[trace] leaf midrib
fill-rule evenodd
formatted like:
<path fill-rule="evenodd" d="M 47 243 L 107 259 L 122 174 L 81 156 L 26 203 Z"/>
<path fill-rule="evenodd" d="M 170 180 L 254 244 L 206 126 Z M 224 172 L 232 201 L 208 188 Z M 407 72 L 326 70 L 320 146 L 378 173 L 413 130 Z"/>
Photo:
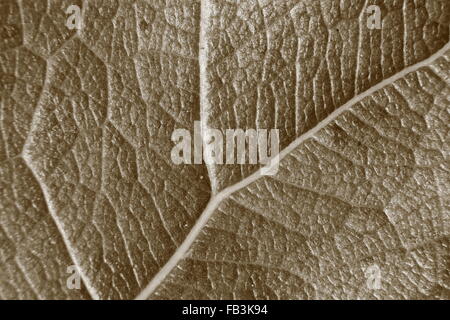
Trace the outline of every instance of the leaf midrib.
<path fill-rule="evenodd" d="M 237 191 L 241 190 L 262 177 L 261 170 L 269 170 L 279 164 L 283 158 L 289 154 L 306 140 L 312 138 L 315 134 L 357 103 L 381 89 L 404 77 L 408 74 L 414 72 L 423 67 L 428 66 L 445 54 L 450 48 L 450 41 L 446 45 L 426 59 L 408 67 L 357 95 L 335 110 L 324 119 L 317 123 L 317 125 L 300 136 L 282 150 L 275 161 L 270 161 L 268 165 L 260 169 L 244 179 L 237 183 L 224 189 L 218 193 L 212 196 L 206 207 L 182 243 L 175 251 L 171 257 L 136 298 L 136 300 L 144 300 L 148 298 L 172 270 L 183 259 L 190 248 L 221 202 Z M 201 16 L 199 60 L 200 66 L 200 108 L 202 128 L 204 124 L 205 107 L 208 103 L 205 92 L 207 82 L 202 85 L 206 80 L 206 47 L 203 42 L 205 33 L 204 16 L 208 12 L 208 8 L 204 5 L 202 0 Z"/>

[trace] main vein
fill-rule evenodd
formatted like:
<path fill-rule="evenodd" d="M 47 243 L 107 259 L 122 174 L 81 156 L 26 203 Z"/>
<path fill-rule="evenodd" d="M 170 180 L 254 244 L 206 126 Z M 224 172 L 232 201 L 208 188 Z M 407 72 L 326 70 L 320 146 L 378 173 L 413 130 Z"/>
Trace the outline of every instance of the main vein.
<path fill-rule="evenodd" d="M 221 202 L 237 191 L 244 188 L 264 176 L 261 173 L 262 170 L 269 170 L 277 165 L 285 157 L 306 140 L 314 136 L 317 132 L 323 128 L 352 106 L 386 86 L 421 68 L 429 65 L 450 49 L 450 43 L 447 43 L 445 46 L 425 60 L 408 67 L 354 97 L 343 105 L 334 111 L 314 127 L 297 138 L 288 146 L 282 150 L 276 160 L 269 162 L 269 165 L 260 169 L 248 177 L 212 196 L 206 207 L 187 236 L 171 257 L 150 282 L 135 299 L 140 300 L 147 299 L 162 282 L 166 277 L 178 264 L 186 255 L 189 249 L 213 214 Z M 205 17 L 208 13 L 208 8 L 206 8 L 202 0 L 202 15 L 201 24 L 204 28 Z M 204 59 L 199 62 L 204 65 L 199 68 L 205 68 L 206 64 L 206 60 Z M 200 46 L 204 45 L 201 40 Z M 206 74 L 199 73 L 204 77 Z"/>

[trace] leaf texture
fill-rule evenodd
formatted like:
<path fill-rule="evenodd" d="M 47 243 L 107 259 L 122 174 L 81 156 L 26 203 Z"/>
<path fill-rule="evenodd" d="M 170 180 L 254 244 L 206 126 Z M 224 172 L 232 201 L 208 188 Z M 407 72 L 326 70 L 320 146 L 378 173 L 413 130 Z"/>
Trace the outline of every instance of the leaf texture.
<path fill-rule="evenodd" d="M 450 287 L 449 150 L 450 95 L 449 4 L 446 0 L 327 0 L 313 1 L 242 0 L 236 1 L 132 0 L 2 0 L 0 10 L 0 297 L 6 299 L 127 299 L 136 298 L 173 299 L 236 299 L 449 298 Z M 195 120 L 215 129 L 278 128 L 284 151 L 277 176 L 258 176 L 258 165 L 175 165 L 171 160 L 172 132 L 179 127 L 193 132 Z M 66 27 L 66 8 L 73 4 L 82 8 L 82 29 L 73 31 Z M 382 9 L 383 29 L 368 30 L 366 8 L 374 3 Z M 382 289 L 368 290 L 364 271 L 374 263 L 381 268 Z M 82 279 L 79 290 L 68 289 L 68 266 L 76 266 Z M 421 69 L 414 67 L 433 56 Z"/>
<path fill-rule="evenodd" d="M 261 178 L 222 201 L 186 256 L 156 290 L 152 298 L 229 299 L 400 299 L 449 298 L 450 280 L 448 272 L 450 265 L 450 254 L 449 184 L 450 180 L 449 143 L 450 50 L 434 64 L 410 74 L 357 103 L 295 149 L 281 161 L 278 174 Z M 381 268 L 382 281 L 381 290 L 370 290 L 366 285 L 365 269 L 375 264 Z"/>
<path fill-rule="evenodd" d="M 207 22 L 207 36 L 208 54 L 206 79 L 209 85 L 205 121 L 211 128 L 276 128 L 280 130 L 281 148 L 285 147 L 297 137 L 313 127 L 332 112 L 355 96 L 405 68 L 426 58 L 448 42 L 449 34 L 448 26 L 450 5 L 447 1 L 362 1 L 358 0 L 340 1 L 327 0 L 313 1 L 239 1 L 231 2 L 211 0 Z M 212 170 L 212 182 L 214 189 L 218 191 L 244 178 L 255 170 L 255 166 L 216 165 Z M 375 4 L 380 7 L 384 25 L 381 30 L 367 28 L 367 7 Z"/>
<path fill-rule="evenodd" d="M 6 298 L 26 298 L 34 291 L 41 298 L 66 298 L 66 266 L 77 264 L 93 298 L 134 298 L 167 260 L 188 232 L 209 199 L 210 190 L 206 169 L 201 166 L 177 166 L 170 161 L 171 132 L 180 126 L 192 129 L 190 125 L 198 116 L 198 24 L 199 4 L 178 1 L 155 3 L 105 0 L 84 2 L 84 28 L 76 35 L 57 31 L 57 26 L 67 30 L 65 9 L 74 2 L 6 1 L 6 11 L 16 31 L 16 41 L 5 39 L 2 60 L 2 73 L 6 82 L 2 94 L 2 186 L 2 225 L 5 241 L 5 270 L 2 274 L 2 295 Z M 30 248 L 21 240 L 19 231 L 26 235 L 28 229 L 40 230 Z M 46 246 L 50 246 L 58 255 L 48 261 Z M 180 12 L 186 12 L 186 18 L 180 22 L 166 16 L 177 18 Z M 47 278 L 61 284 L 48 284 Z M 64 271 L 53 271 L 55 264 Z M 21 270 L 26 276 L 16 279 Z"/>

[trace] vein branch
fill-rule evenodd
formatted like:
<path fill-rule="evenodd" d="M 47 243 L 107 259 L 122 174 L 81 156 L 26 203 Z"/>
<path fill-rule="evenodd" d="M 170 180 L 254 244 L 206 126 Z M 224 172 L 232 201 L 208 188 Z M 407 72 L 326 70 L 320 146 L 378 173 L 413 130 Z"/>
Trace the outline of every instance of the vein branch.
<path fill-rule="evenodd" d="M 168 261 L 136 298 L 138 300 L 147 299 L 186 255 L 188 251 L 221 202 L 228 198 L 232 194 L 244 188 L 264 176 L 261 172 L 267 172 L 274 167 L 278 165 L 278 163 L 306 140 L 312 138 L 315 134 L 357 103 L 381 89 L 404 77 L 409 73 L 414 72 L 423 67 L 428 66 L 447 52 L 450 48 L 450 41 L 445 46 L 428 58 L 422 61 L 408 67 L 361 93 L 357 95 L 337 109 L 320 122 L 313 128 L 301 135 L 296 139 L 276 156 L 268 162 L 269 164 L 237 183 L 224 189 L 212 197 L 204 210 L 187 236 Z M 205 56 L 200 61 L 200 68 L 205 71 L 206 65 Z M 204 16 L 202 16 L 202 25 L 204 25 Z M 201 72 L 200 75 L 205 76 L 206 74 Z M 202 0 L 202 13 L 204 8 Z M 204 43 L 201 42 L 202 47 Z"/>

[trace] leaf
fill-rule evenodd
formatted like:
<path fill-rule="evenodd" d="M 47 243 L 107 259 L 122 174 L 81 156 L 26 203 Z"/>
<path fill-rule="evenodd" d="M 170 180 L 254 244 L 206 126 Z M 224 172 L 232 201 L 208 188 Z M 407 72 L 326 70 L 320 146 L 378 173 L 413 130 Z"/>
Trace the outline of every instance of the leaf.
<path fill-rule="evenodd" d="M 199 299 L 401 299 L 448 298 L 450 292 L 449 269 L 450 221 L 449 184 L 450 180 L 449 143 L 450 50 L 430 66 L 421 68 L 371 94 L 352 106 L 309 137 L 304 139 L 282 159 L 277 175 L 250 179 L 229 197 L 218 194 L 223 200 L 201 220 L 206 222 L 203 228 L 195 227 L 198 236 L 185 256 L 181 256 L 169 275 L 152 284 L 152 298 Z M 380 268 L 381 287 L 378 291 L 367 287 L 365 271 L 374 265 Z"/>
<path fill-rule="evenodd" d="M 77 1 L 6 1 L 2 2 L 0 53 L 0 224 L 0 296 L 5 299 L 35 299 L 226 298 L 448 298 L 449 238 L 449 131 L 449 9 L 446 1 L 268 1 Z M 262 177 L 256 166 L 173 165 L 170 157 L 172 132 L 179 127 L 192 131 L 195 119 L 212 128 L 280 128 L 282 158 L 277 176 Z M 381 7 L 383 22 L 382 30 L 368 30 L 365 9 L 372 3 Z M 82 8 L 82 29 L 68 30 L 66 9 L 72 4 Z M 382 279 L 379 290 L 368 289 L 366 270 L 378 265 Z M 82 281 L 79 291 L 68 288 L 68 268 L 74 264 Z"/>
<path fill-rule="evenodd" d="M 406 68 L 426 58 L 446 44 L 449 38 L 448 19 L 449 5 L 443 1 L 423 1 L 415 4 L 410 1 L 335 1 L 331 0 L 309 1 L 240 1 L 236 4 L 217 0 L 209 2 L 209 17 L 206 23 L 207 35 L 208 66 L 205 78 L 210 87 L 207 93 L 208 103 L 205 107 L 208 111 L 204 120 L 211 128 L 276 128 L 280 130 L 281 148 L 287 147 L 294 139 L 313 127 L 336 109 L 364 91 Z M 213 188 L 218 191 L 243 179 L 257 168 L 250 166 L 218 165 L 211 169 Z M 382 28 L 370 30 L 367 26 L 368 14 L 366 10 L 373 3 L 381 8 Z"/>
<path fill-rule="evenodd" d="M 206 169 L 201 166 L 177 166 L 170 161 L 171 132 L 182 125 L 192 131 L 191 125 L 198 115 L 198 25 L 179 27 L 164 16 L 173 9 L 195 15 L 199 13 L 198 3 L 138 3 L 111 1 L 85 2 L 83 28 L 77 34 L 51 33 L 55 26 L 66 29 L 65 9 L 74 1 L 51 2 L 49 11 L 63 14 L 46 14 L 45 2 L 23 1 L 20 11 L 15 1 L 8 1 L 11 20 L 15 17 L 19 46 L 9 46 L 0 59 L 5 82 L 2 91 L 2 140 L 1 201 L 2 237 L 7 245 L 1 261 L 1 293 L 4 298 L 85 298 L 87 293 L 66 290 L 66 280 L 71 274 L 66 272 L 68 265 L 78 266 L 82 280 L 93 298 L 133 298 L 146 285 L 182 242 L 209 200 L 210 190 Z M 26 18 L 35 14 L 37 7 L 43 22 Z M 23 11 L 23 22 L 17 17 Z"/>

